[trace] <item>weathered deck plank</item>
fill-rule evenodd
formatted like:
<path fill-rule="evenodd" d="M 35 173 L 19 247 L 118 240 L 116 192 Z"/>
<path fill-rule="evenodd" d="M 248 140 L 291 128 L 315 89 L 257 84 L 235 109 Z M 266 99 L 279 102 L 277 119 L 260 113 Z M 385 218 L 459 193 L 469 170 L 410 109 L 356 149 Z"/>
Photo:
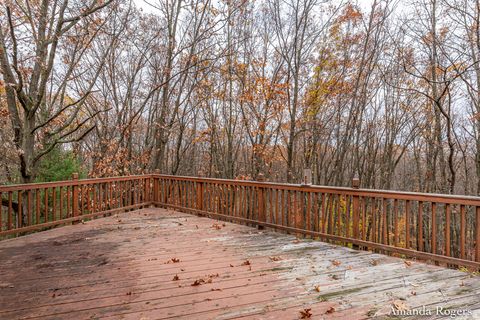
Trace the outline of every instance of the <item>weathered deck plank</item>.
<path fill-rule="evenodd" d="M 472 311 L 471 319 L 480 319 L 480 278 L 461 272 L 416 262 L 407 264 L 401 259 L 346 248 L 307 239 L 299 240 L 293 236 L 271 231 L 261 231 L 248 227 L 161 209 L 144 209 L 72 226 L 64 227 L 19 238 L 0 242 L 0 319 L 233 319 L 299 319 L 303 309 L 310 309 L 313 319 L 363 319 L 388 316 L 394 303 L 404 303 L 407 308 L 435 307 L 467 309 Z M 197 286 L 191 286 L 199 279 L 206 281 Z"/>

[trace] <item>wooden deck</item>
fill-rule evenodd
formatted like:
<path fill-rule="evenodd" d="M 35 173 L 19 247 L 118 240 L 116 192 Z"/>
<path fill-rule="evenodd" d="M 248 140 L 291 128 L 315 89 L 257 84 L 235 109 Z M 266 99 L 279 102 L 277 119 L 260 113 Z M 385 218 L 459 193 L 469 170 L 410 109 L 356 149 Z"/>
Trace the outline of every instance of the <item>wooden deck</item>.
<path fill-rule="evenodd" d="M 480 319 L 480 278 L 467 273 L 362 251 L 357 251 L 307 239 L 297 239 L 293 236 L 161 209 L 152 208 L 135 211 L 0 242 L 0 319 L 273 319 L 349 319 L 386 318 L 393 309 L 425 308 L 434 311 L 431 319 L 446 318 L 434 312 L 436 306 L 458 310 L 467 310 L 467 316 L 456 318 Z"/>

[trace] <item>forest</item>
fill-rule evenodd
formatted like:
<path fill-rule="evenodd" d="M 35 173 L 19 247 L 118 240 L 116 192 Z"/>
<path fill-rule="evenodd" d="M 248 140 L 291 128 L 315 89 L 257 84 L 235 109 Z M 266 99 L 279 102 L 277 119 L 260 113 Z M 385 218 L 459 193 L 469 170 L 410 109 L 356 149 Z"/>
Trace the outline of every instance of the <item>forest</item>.
<path fill-rule="evenodd" d="M 480 0 L 380 0 L 358 1 L 296 0 L 155 0 L 148 1 L 106 0 L 4 0 L 0 6 L 0 141 L 2 148 L 0 184 L 24 183 L 69 179 L 74 171 L 84 177 L 106 177 L 156 172 L 178 175 L 300 183 L 305 168 L 313 170 L 313 184 L 350 187 L 352 178 L 358 177 L 362 188 L 389 189 L 439 193 L 480 195 Z"/>

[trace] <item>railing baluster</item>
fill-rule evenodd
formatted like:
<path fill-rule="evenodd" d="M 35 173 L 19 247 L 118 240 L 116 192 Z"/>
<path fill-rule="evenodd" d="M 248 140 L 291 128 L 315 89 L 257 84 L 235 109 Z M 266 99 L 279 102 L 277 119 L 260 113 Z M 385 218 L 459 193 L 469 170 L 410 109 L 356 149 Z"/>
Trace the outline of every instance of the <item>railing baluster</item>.
<path fill-rule="evenodd" d="M 62 187 L 60 187 L 59 203 L 60 211 L 60 220 L 63 219 L 64 203 L 64 188 Z"/>
<path fill-rule="evenodd" d="M 40 189 L 36 189 L 36 213 L 35 224 L 39 224 L 41 212 L 41 203 L 40 199 L 41 197 L 40 193 L 41 191 Z M 30 216 L 32 215 L 28 214 L 28 224 L 31 225 L 33 224 L 33 215 L 31 219 Z M 30 213 L 30 192 L 28 195 L 29 211 Z"/>
<path fill-rule="evenodd" d="M 432 210 L 431 215 L 431 221 L 432 225 L 431 230 L 431 253 L 437 254 L 436 253 L 437 231 L 436 220 L 436 212 L 437 204 L 436 202 L 432 202 L 431 209 Z"/>
<path fill-rule="evenodd" d="M 56 187 L 53 187 L 52 190 L 52 221 L 56 221 Z"/>
<path fill-rule="evenodd" d="M 348 239 L 350 236 L 350 225 L 352 219 L 349 218 L 354 215 L 352 213 L 353 209 L 352 206 L 354 205 L 352 200 L 351 202 L 351 198 L 353 197 L 345 195 L 345 208 L 344 213 L 345 211 L 345 216 L 344 229 L 345 229 L 344 233 L 341 230 L 340 234 L 343 235 L 343 233 Z M 358 229 L 357 230 L 353 230 L 352 234 L 354 238 L 357 238 L 356 233 Z M 355 209 L 356 211 L 357 212 L 353 213 L 358 215 L 358 204 L 357 202 L 357 206 Z"/>
<path fill-rule="evenodd" d="M 17 228 L 19 228 L 23 227 L 23 198 L 23 191 L 18 191 L 18 196 L 17 194 L 18 200 L 18 209 L 17 224 Z"/>
<path fill-rule="evenodd" d="M 27 193 L 27 197 L 26 202 L 27 200 L 26 207 L 27 211 L 26 212 L 27 220 L 26 222 L 28 226 L 32 225 L 33 217 L 33 208 L 32 191 L 28 189 Z M 38 218 L 40 209 L 39 202 L 39 189 L 35 190 L 37 198 L 36 211 L 36 215 Z"/>
<path fill-rule="evenodd" d="M 314 222 L 313 220 L 314 225 L 313 230 L 317 232 L 320 230 L 320 224 L 319 226 L 320 221 L 319 210 L 319 202 L 318 204 L 319 199 L 319 195 L 316 191 L 313 195 L 313 214 Z"/>
<path fill-rule="evenodd" d="M 476 229 L 475 254 L 475 258 L 477 262 L 480 262 L 480 206 L 476 206 L 475 215 L 476 213 Z"/>
<path fill-rule="evenodd" d="M 49 207 L 48 204 L 49 193 L 48 188 L 45 188 L 44 191 L 44 222 L 48 222 L 49 221 L 48 216 L 49 211 L 48 208 Z M 41 222 L 40 220 L 39 223 Z"/>
<path fill-rule="evenodd" d="M 342 196 L 341 194 L 337 194 L 336 197 L 337 202 L 336 203 L 337 225 L 336 232 L 337 235 L 341 235 L 341 229 L 342 219 L 341 215 L 342 211 L 341 209 L 342 205 Z"/>
<path fill-rule="evenodd" d="M 73 216 L 76 217 L 79 215 L 78 210 L 78 178 L 79 178 L 77 173 L 72 174 L 72 178 L 75 184 L 72 187 L 72 199 L 73 205 L 72 209 L 73 213 Z"/>
<path fill-rule="evenodd" d="M 460 257 L 461 259 L 465 259 L 465 251 L 466 231 L 466 225 L 465 206 L 461 204 L 460 209 L 460 235 Z"/>
<path fill-rule="evenodd" d="M 410 245 L 410 200 L 407 200 L 405 204 L 405 246 L 408 250 L 411 246 Z"/>
<path fill-rule="evenodd" d="M 326 232 L 327 218 L 327 209 L 328 211 L 326 204 L 327 198 L 327 194 L 324 192 L 322 192 L 321 197 L 321 222 L 322 220 L 321 232 L 324 233 Z"/>
<path fill-rule="evenodd" d="M 418 206 L 418 214 L 417 223 L 418 227 L 417 234 L 418 232 L 417 249 L 420 251 L 424 251 L 423 228 L 423 201 L 419 201 Z"/>
<path fill-rule="evenodd" d="M 383 244 L 387 244 L 388 238 L 388 232 L 387 227 L 388 229 L 387 220 L 387 202 L 386 198 L 383 198 L 382 201 L 382 210 L 383 214 L 382 219 L 383 223 L 382 234 L 382 242 Z"/>
<path fill-rule="evenodd" d="M 372 206 L 371 205 L 372 210 L 371 212 L 372 220 L 372 233 L 371 238 L 373 242 L 377 242 L 378 241 L 377 232 L 377 198 L 373 198 L 375 197 L 371 198 Z"/>
<path fill-rule="evenodd" d="M 13 193 L 14 192 L 10 191 L 8 193 L 8 209 L 7 224 L 8 222 L 7 230 L 9 230 L 14 229 L 13 225 L 12 225 L 13 209 Z"/>
<path fill-rule="evenodd" d="M 367 232 L 367 205 L 368 205 L 367 201 L 365 197 L 361 197 L 360 199 L 362 211 L 362 238 L 365 242 L 367 240 L 367 236 L 366 238 Z"/>
<path fill-rule="evenodd" d="M 398 216 L 398 199 L 394 199 L 394 218 L 393 216 L 394 222 L 394 246 L 396 247 L 398 246 L 399 238 L 399 234 L 398 221 L 399 217 Z"/>
<path fill-rule="evenodd" d="M 446 211 L 445 226 L 445 254 L 446 256 L 450 256 L 450 223 L 451 223 L 450 219 L 451 209 L 449 204 L 446 204 L 445 211 Z"/>

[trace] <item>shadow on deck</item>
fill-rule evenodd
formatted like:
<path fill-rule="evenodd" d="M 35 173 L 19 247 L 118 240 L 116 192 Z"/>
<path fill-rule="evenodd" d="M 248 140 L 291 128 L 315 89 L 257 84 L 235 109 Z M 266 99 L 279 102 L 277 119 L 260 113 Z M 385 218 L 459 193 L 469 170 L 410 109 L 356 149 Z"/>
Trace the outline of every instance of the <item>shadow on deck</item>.
<path fill-rule="evenodd" d="M 230 319 L 234 318 L 251 319 L 350 319 L 385 318 L 393 310 L 430 310 L 434 318 L 447 318 L 436 312 L 436 307 L 465 312 L 466 318 L 480 319 L 480 278 L 462 272 L 363 251 L 359 251 L 307 239 L 298 240 L 294 236 L 266 230 L 260 231 L 254 228 L 157 208 L 139 210 L 0 242 L 0 319 Z"/>

